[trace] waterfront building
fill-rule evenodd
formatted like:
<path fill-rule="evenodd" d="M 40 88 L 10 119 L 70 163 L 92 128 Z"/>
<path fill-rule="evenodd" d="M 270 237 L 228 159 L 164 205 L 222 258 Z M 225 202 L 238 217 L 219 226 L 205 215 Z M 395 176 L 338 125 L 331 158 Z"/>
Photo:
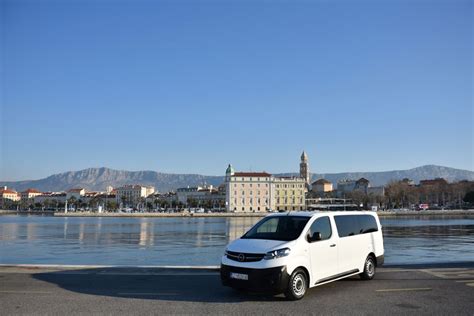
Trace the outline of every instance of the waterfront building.
<path fill-rule="evenodd" d="M 192 187 L 178 188 L 176 192 L 176 196 L 177 202 L 188 207 L 201 207 L 216 208 L 220 207 L 224 205 L 225 199 L 225 192 L 221 190 L 216 189 L 211 185 L 207 186 L 202 186 Z"/>
<path fill-rule="evenodd" d="M 171 192 L 163 193 L 155 192 L 147 197 L 146 200 L 147 203 L 151 203 L 153 207 L 157 208 L 162 207 L 175 207 L 177 204 L 177 196 L 176 192 Z"/>
<path fill-rule="evenodd" d="M 86 194 L 86 192 L 84 188 L 74 188 L 69 190 L 68 189 L 66 197 L 68 200 L 74 197 L 74 199 L 79 200 Z"/>
<path fill-rule="evenodd" d="M 177 202 L 179 202 L 185 205 L 188 203 L 188 199 L 192 196 L 196 197 L 200 195 L 203 195 L 205 191 L 212 190 L 212 185 L 210 188 L 206 188 L 199 186 L 193 187 L 187 186 L 189 187 L 179 188 L 176 190 L 176 194 Z"/>
<path fill-rule="evenodd" d="M 347 193 L 360 192 L 366 195 L 381 196 L 385 196 L 385 187 L 381 186 L 372 187 L 370 184 L 370 181 L 364 178 L 361 178 L 357 180 L 339 180 L 337 188 L 337 196 L 342 197 Z"/>
<path fill-rule="evenodd" d="M 122 203 L 126 205 L 133 205 L 137 204 L 141 202 L 148 196 L 154 193 L 155 188 L 151 186 L 135 185 L 125 185 L 116 189 L 116 201 L 118 204 Z"/>
<path fill-rule="evenodd" d="M 145 186 L 145 191 L 146 189 L 145 193 L 147 197 L 148 196 L 155 193 L 155 187 L 153 186 Z"/>
<path fill-rule="evenodd" d="M 275 209 L 274 205 L 273 178 L 271 174 L 264 172 L 235 172 L 230 163 L 226 171 L 225 181 L 226 185 L 226 210 L 233 212 L 263 212 Z"/>
<path fill-rule="evenodd" d="M 20 193 L 22 203 L 23 202 L 28 202 L 28 203 L 33 201 L 35 196 L 41 195 L 43 193 L 35 189 L 30 188 Z"/>
<path fill-rule="evenodd" d="M 344 179 L 343 180 L 339 180 L 337 184 L 337 190 L 339 194 L 349 193 L 350 192 L 354 191 L 356 184 L 356 180 Z"/>
<path fill-rule="evenodd" d="M 333 184 L 329 181 L 325 179 L 320 179 L 312 183 L 312 187 L 311 191 L 314 193 L 319 194 L 324 194 L 324 193 L 333 191 Z"/>
<path fill-rule="evenodd" d="M 66 192 L 43 192 L 42 194 L 38 195 L 33 198 L 33 203 L 36 204 L 43 204 L 46 202 L 51 202 L 57 204 L 61 203 L 62 204 L 66 202 L 67 194 Z"/>
<path fill-rule="evenodd" d="M 370 181 L 364 178 L 361 178 L 355 182 L 355 186 L 354 190 L 357 190 L 362 192 L 366 194 L 368 193 L 368 189 L 370 186 Z"/>
<path fill-rule="evenodd" d="M 304 150 L 301 156 L 300 169 L 300 177 L 304 179 L 306 184 L 306 187 L 309 188 L 311 177 L 309 167 L 308 156 Z"/>
<path fill-rule="evenodd" d="M 305 209 L 305 201 L 306 179 L 299 177 L 274 177 L 273 180 L 272 186 L 274 186 L 274 200 L 275 210 L 284 211 L 297 211 Z"/>
<path fill-rule="evenodd" d="M 0 188 L 0 197 L 2 201 L 2 202 L 9 201 L 19 201 L 21 197 L 21 195 L 17 192 L 14 190 L 7 188 L 9 187 L 4 186 L 1 190 Z"/>

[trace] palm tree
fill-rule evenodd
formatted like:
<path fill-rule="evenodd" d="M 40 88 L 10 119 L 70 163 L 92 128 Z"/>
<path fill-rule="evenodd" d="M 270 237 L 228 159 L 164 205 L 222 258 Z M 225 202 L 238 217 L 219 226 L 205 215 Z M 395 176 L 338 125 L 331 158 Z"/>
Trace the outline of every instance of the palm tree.
<path fill-rule="evenodd" d="M 77 199 L 73 196 L 72 196 L 67 200 L 68 204 L 69 204 L 74 206 L 74 210 L 76 210 L 77 207 L 76 206 Z"/>
<path fill-rule="evenodd" d="M 51 206 L 51 201 L 49 199 L 45 199 L 42 204 L 43 204 L 43 211 L 46 207 L 46 209 L 49 208 L 50 204 Z"/>
<path fill-rule="evenodd" d="M 95 197 L 96 201 L 97 210 L 99 205 L 103 206 L 102 205 L 104 206 L 103 208 L 105 209 L 104 201 L 103 200 L 101 197 Z"/>
<path fill-rule="evenodd" d="M 124 196 L 121 196 L 122 205 L 122 209 L 124 207 L 126 207 L 127 200 L 126 196 L 122 195 Z"/>

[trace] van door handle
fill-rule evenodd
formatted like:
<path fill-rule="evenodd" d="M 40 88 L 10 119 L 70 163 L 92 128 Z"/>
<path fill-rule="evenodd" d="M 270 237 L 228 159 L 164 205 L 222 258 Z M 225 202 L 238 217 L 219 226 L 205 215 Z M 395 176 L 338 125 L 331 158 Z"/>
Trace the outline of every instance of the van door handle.
<path fill-rule="evenodd" d="M 335 244 L 331 244 L 330 247 L 335 247 L 337 245 Z"/>

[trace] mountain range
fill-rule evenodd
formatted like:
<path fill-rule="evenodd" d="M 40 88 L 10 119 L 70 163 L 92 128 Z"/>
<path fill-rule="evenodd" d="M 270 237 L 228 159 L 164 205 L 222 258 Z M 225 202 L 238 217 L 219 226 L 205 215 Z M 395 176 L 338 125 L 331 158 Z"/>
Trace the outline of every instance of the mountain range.
<path fill-rule="evenodd" d="M 130 171 L 116 170 L 103 167 L 101 168 L 90 168 L 78 171 L 71 171 L 52 175 L 44 179 L 21 181 L 0 181 L 0 186 L 7 186 L 18 191 L 34 188 L 43 191 L 65 191 L 72 188 L 82 187 L 88 190 L 104 191 L 107 185 L 118 187 L 127 184 L 134 184 L 153 185 L 160 193 L 182 187 L 206 184 L 217 186 L 223 182 L 225 176 L 209 176 L 194 174 L 171 174 L 152 171 Z M 450 182 L 462 180 L 474 180 L 474 172 L 472 171 L 433 165 L 427 165 L 411 169 L 376 172 L 352 172 L 317 174 L 312 174 L 312 180 L 324 178 L 332 182 L 335 188 L 337 181 L 344 179 L 358 179 L 363 177 L 369 180 L 372 186 L 384 185 L 391 181 L 406 178 L 413 179 L 416 183 L 424 179 L 443 178 Z M 284 176 L 297 175 L 296 173 L 281 173 L 274 176 Z"/>

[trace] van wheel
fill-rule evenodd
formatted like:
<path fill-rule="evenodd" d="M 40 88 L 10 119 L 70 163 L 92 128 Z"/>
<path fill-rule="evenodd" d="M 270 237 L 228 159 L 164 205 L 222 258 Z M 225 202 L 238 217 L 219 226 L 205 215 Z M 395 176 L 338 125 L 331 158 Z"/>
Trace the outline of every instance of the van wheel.
<path fill-rule="evenodd" d="M 287 299 L 292 300 L 298 300 L 302 298 L 305 294 L 308 287 L 308 281 L 305 272 L 301 269 L 296 269 L 292 274 L 289 280 L 289 283 L 287 289 L 284 294 Z"/>
<path fill-rule="evenodd" d="M 364 269 L 363 273 L 360 274 L 361 279 L 366 280 L 371 280 L 375 276 L 376 268 L 375 260 L 374 260 L 373 256 L 369 255 L 366 259 L 364 266 Z"/>

